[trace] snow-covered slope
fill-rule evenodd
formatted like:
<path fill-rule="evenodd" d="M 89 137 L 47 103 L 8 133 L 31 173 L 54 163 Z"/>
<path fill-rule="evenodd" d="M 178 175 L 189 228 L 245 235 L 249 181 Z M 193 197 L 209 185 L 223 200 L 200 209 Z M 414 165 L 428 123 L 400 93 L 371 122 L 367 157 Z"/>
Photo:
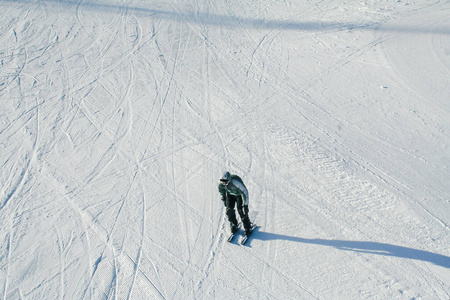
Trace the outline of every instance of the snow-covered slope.
<path fill-rule="evenodd" d="M 402 0 L 395 1 L 185 0 L 163 1 L 63 0 L 1 0 L 0 10 L 0 299 L 446 299 L 450 299 L 450 1 Z M 250 218 L 260 226 L 246 246 L 226 243 L 228 226 L 217 190 L 217 180 L 224 169 L 242 176 L 250 192 Z"/>

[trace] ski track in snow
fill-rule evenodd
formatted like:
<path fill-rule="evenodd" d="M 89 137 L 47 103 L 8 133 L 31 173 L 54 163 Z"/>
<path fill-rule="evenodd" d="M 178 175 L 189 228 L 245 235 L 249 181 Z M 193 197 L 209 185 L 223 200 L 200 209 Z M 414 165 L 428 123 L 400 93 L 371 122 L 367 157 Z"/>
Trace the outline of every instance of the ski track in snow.
<path fill-rule="evenodd" d="M 399 1 L 395 3 L 320 1 L 297 3 L 290 1 L 139 1 L 6 1 L 1 1 L 0 67 L 0 212 L 0 296 L 5 299 L 449 299 L 450 254 L 449 219 L 449 108 L 449 4 L 442 1 Z M 241 175 L 250 191 L 250 217 L 259 227 L 245 246 L 238 245 L 242 230 L 233 244 L 226 241 L 229 226 L 217 190 L 217 177 L 226 169 Z"/>

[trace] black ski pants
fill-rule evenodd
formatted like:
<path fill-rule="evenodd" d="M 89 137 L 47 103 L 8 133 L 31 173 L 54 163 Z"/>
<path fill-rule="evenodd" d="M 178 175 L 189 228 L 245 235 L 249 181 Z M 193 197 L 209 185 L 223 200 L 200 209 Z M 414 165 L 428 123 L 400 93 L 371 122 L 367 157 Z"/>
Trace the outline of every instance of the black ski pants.
<path fill-rule="evenodd" d="M 228 217 L 229 222 L 235 225 L 239 224 L 238 223 L 236 217 L 235 211 L 235 207 L 237 204 L 237 209 L 245 229 L 250 229 L 251 227 L 251 223 L 248 214 L 249 210 L 247 205 L 244 206 L 243 203 L 242 196 L 239 196 L 227 195 L 226 200 L 225 198 L 226 213 Z"/>

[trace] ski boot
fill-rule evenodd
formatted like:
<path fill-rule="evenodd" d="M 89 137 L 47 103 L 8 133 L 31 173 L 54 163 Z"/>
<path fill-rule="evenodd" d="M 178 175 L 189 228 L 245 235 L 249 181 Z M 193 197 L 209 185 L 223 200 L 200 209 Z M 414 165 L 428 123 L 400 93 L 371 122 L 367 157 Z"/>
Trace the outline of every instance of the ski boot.
<path fill-rule="evenodd" d="M 230 228 L 231 234 L 235 235 L 234 234 L 238 231 L 239 228 L 238 225 L 236 225 L 232 223 L 230 224 Z"/>

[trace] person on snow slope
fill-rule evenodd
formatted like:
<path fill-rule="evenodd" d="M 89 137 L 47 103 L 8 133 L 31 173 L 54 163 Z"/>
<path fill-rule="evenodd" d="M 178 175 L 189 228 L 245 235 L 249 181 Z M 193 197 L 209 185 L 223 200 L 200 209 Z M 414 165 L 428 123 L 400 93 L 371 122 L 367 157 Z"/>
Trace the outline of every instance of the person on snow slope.
<path fill-rule="evenodd" d="M 248 236 L 251 232 L 252 223 L 250 222 L 249 215 L 249 207 L 248 209 L 249 200 L 248 191 L 241 178 L 238 175 L 230 174 L 227 170 L 220 179 L 218 187 L 219 193 L 221 194 L 221 198 L 226 208 L 226 214 L 230 223 L 231 231 L 234 234 L 238 229 L 238 224 L 235 212 L 235 206 L 237 206 L 237 210 L 239 214 L 245 230 L 245 234 Z"/>

